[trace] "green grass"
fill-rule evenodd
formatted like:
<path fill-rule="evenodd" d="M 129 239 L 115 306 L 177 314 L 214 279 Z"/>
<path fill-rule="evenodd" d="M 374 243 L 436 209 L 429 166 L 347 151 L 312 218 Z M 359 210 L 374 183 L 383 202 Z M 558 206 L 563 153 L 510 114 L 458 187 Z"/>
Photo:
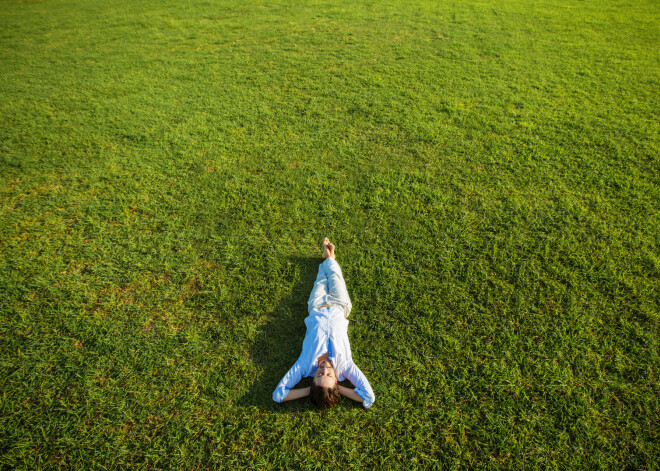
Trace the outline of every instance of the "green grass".
<path fill-rule="evenodd" d="M 348 469 L 659 469 L 660 461 L 659 313 L 660 309 L 660 93 L 660 9 L 656 1 L 552 0 L 325 2 L 113 1 L 1 1 L 0 15 L 0 466 L 21 469 Z M 354 305 L 349 332 L 355 361 L 369 378 L 378 399 L 369 411 L 344 399 L 336 410 L 320 412 L 307 402 L 275 404 L 270 393 L 301 351 L 307 300 L 318 261 L 320 241 L 327 235 L 335 242 Z"/>

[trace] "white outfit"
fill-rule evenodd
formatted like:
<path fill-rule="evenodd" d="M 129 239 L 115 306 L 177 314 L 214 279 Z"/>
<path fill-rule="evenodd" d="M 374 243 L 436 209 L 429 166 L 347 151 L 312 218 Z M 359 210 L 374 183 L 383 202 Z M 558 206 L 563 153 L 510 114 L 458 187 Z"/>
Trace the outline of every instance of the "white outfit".
<path fill-rule="evenodd" d="M 355 387 L 355 391 L 363 400 L 364 407 L 369 408 L 376 398 L 367 379 L 358 367 L 353 363 L 347 331 L 349 322 L 347 319 L 352 307 L 339 264 L 333 258 L 327 258 L 319 267 L 319 272 L 308 302 L 309 314 L 305 321 L 307 329 L 301 354 L 296 362 L 281 380 L 273 394 L 273 401 L 282 402 L 292 388 L 304 377 L 313 377 L 318 367 L 318 357 L 328 352 L 330 361 L 340 382 L 347 378 Z"/>

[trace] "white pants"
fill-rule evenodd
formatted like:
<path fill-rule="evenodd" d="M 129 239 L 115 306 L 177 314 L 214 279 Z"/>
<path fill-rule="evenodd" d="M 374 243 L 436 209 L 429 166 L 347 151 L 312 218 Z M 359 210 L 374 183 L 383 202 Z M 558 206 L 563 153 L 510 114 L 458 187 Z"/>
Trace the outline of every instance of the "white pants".
<path fill-rule="evenodd" d="M 308 310 L 310 314 L 313 309 L 323 306 L 329 306 L 334 305 L 343 308 L 345 319 L 349 316 L 352 306 L 340 266 L 334 259 L 328 257 L 324 262 L 320 264 L 318 274 L 308 301 Z"/>

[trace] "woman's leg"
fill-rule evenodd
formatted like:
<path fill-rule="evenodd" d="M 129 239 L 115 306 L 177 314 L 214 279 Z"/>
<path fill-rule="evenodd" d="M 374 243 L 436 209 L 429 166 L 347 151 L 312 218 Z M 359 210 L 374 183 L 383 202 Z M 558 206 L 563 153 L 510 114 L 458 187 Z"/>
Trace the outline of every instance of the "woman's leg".
<path fill-rule="evenodd" d="M 308 301 L 308 312 L 315 308 L 327 304 L 326 298 L 328 294 L 328 280 L 324 266 L 322 263 L 319 267 L 319 271 Z"/>
<path fill-rule="evenodd" d="M 334 258 L 327 258 L 322 265 L 325 265 L 325 270 L 327 278 L 328 294 L 327 296 L 328 304 L 336 304 L 343 307 L 345 317 L 349 316 L 352 306 L 341 268 Z"/>
<path fill-rule="evenodd" d="M 322 256 L 326 259 L 319 267 L 318 275 L 308 301 L 308 310 L 310 311 L 317 307 L 327 305 L 336 305 L 342 307 L 346 318 L 349 316 L 352 306 L 340 266 L 335 259 L 334 252 L 335 248 L 326 237 L 323 243 L 324 250 Z"/>

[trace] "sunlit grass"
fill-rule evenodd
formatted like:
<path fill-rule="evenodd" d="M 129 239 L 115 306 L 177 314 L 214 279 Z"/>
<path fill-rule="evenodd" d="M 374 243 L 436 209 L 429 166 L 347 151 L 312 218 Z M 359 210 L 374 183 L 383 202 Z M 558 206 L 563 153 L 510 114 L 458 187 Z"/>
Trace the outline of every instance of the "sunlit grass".
<path fill-rule="evenodd" d="M 658 4 L 654 2 L 552 1 L 533 2 L 213 2 L 0 2 L 0 464 L 15 468 L 274 469 L 363 468 L 657 469 L 659 452 L 658 324 L 659 298 Z M 369 379 L 378 399 L 369 411 L 344 399 L 336 410 L 318 413 L 309 402 L 274 404 L 271 391 L 301 351 L 307 298 L 317 268 L 320 241 L 327 235 L 335 242 L 354 306 L 349 331 L 354 359 Z"/>

